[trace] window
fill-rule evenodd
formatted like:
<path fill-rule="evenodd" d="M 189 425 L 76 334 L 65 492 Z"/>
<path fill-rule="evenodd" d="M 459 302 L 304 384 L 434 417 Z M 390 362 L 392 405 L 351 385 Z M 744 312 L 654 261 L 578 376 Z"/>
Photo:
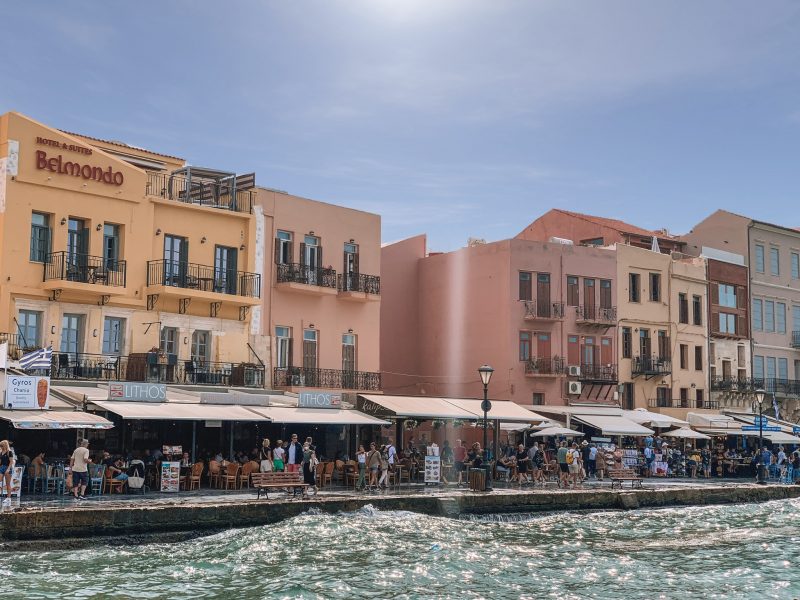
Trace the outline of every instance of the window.
<path fill-rule="evenodd" d="M 519 300 L 523 300 L 528 301 L 532 300 L 532 276 L 531 272 L 519 271 Z"/>
<path fill-rule="evenodd" d="M 579 241 L 582 245 L 593 246 L 604 246 L 604 238 L 599 237 L 597 238 L 592 238 Z"/>
<path fill-rule="evenodd" d="M 740 367 L 744 365 L 746 361 L 745 360 L 745 346 L 741 345 L 737 345 L 737 360 Z"/>
<path fill-rule="evenodd" d="M 777 370 L 776 368 L 777 362 L 775 357 L 766 357 L 766 377 L 769 379 L 776 379 Z"/>
<path fill-rule="evenodd" d="M 661 297 L 660 273 L 649 273 L 650 285 L 650 297 L 649 295 L 651 301 L 660 301 Z"/>
<path fill-rule="evenodd" d="M 628 410 L 633 410 L 635 407 L 635 389 L 633 383 L 623 383 L 622 408 Z"/>
<path fill-rule="evenodd" d="M 717 284 L 719 300 L 718 301 L 719 306 L 729 308 L 737 308 L 736 287 L 732 285 L 722 284 Z"/>
<path fill-rule="evenodd" d="M 286 368 L 291 366 L 292 360 L 291 358 L 292 354 L 291 350 L 292 346 L 291 329 L 288 327 L 279 326 L 275 328 L 276 348 L 276 368 Z"/>
<path fill-rule="evenodd" d="M 346 372 L 351 373 L 356 371 L 356 335 L 347 333 L 342 335 L 342 370 Z"/>
<path fill-rule="evenodd" d="M 793 332 L 800 332 L 800 306 L 796 305 L 792 305 L 792 310 Z"/>
<path fill-rule="evenodd" d="M 725 313 L 719 313 L 719 333 L 725 333 L 735 335 L 736 333 L 736 315 Z"/>
<path fill-rule="evenodd" d="M 47 262 L 47 256 L 50 252 L 50 248 L 51 234 L 49 220 L 49 215 L 33 212 L 31 220 L 30 257 L 30 261 L 41 262 Z"/>
<path fill-rule="evenodd" d="M 695 393 L 696 395 L 696 404 L 697 408 L 703 408 L 704 400 L 704 390 L 700 389 L 697 389 Z"/>
<path fill-rule="evenodd" d="M 778 358 L 778 378 L 783 381 L 788 380 L 788 358 Z"/>
<path fill-rule="evenodd" d="M 600 279 L 600 307 L 603 308 L 608 309 L 612 308 L 611 280 L 604 280 Z"/>
<path fill-rule="evenodd" d="M 105 317 L 104 322 L 102 346 L 102 354 L 108 354 L 119 355 L 123 353 L 124 347 L 125 319 L 117 317 Z"/>
<path fill-rule="evenodd" d="M 276 239 L 275 240 L 275 260 L 276 264 L 291 264 L 293 261 L 293 243 L 292 233 L 286 231 L 278 230 Z"/>
<path fill-rule="evenodd" d="M 632 352 L 632 344 L 631 327 L 622 327 L 622 358 L 631 358 Z"/>
<path fill-rule="evenodd" d="M 640 275 L 636 273 L 629 273 L 629 301 L 638 303 L 640 300 Z"/>
<path fill-rule="evenodd" d="M 760 299 L 753 299 L 753 314 L 752 318 L 753 324 L 753 329 L 756 331 L 763 331 L 763 301 Z"/>
<path fill-rule="evenodd" d="M 687 294 L 683 293 L 679 293 L 679 322 L 682 324 L 688 324 L 688 303 Z"/>
<path fill-rule="evenodd" d="M 199 330 L 195 330 L 192 335 L 191 359 L 199 363 L 203 363 L 210 362 L 211 356 L 211 334 L 209 331 Z"/>
<path fill-rule="evenodd" d="M 317 330 L 304 330 L 303 335 L 303 369 L 312 369 L 312 370 L 317 368 L 317 350 L 318 334 Z"/>
<path fill-rule="evenodd" d="M 579 288 L 578 277 L 574 276 L 567 276 L 567 306 L 579 306 Z"/>
<path fill-rule="evenodd" d="M 775 306 L 776 333 L 786 334 L 786 307 L 785 303 L 777 302 Z"/>
<path fill-rule="evenodd" d="M 42 347 L 42 325 L 43 313 L 38 311 L 20 310 L 18 315 L 19 347 L 22 349 L 32 349 Z"/>
<path fill-rule="evenodd" d="M 757 355 L 753 357 L 753 375 L 754 379 L 764 379 L 764 357 Z"/>
<path fill-rule="evenodd" d="M 757 273 L 765 273 L 765 261 L 764 246 L 756 243 L 755 248 L 755 265 Z"/>
<path fill-rule="evenodd" d="M 343 291 L 361 291 L 364 287 L 359 285 L 359 249 L 357 244 L 353 243 L 345 243 L 343 250 Z"/>
<path fill-rule="evenodd" d="M 76 314 L 67 314 L 65 313 L 62 318 L 62 327 L 60 348 L 60 352 L 76 354 L 83 351 L 83 331 L 84 315 Z"/>
<path fill-rule="evenodd" d="M 103 258 L 108 269 L 114 271 L 118 270 L 118 262 L 120 258 L 120 226 L 106 223 L 103 227 L 104 234 L 103 241 Z"/>
<path fill-rule="evenodd" d="M 680 344 L 680 369 L 688 369 L 688 345 L 684 344 Z"/>
<path fill-rule="evenodd" d="M 526 331 L 520 331 L 519 334 L 519 360 L 525 362 L 531 360 L 531 333 Z"/>
<path fill-rule="evenodd" d="M 651 343 L 650 332 L 648 329 L 640 328 L 639 333 L 639 339 L 640 345 L 639 352 L 641 357 L 649 357 L 651 353 Z"/>
<path fill-rule="evenodd" d="M 775 332 L 774 305 L 774 301 L 768 300 L 764 300 L 764 332 Z"/>
<path fill-rule="evenodd" d="M 215 250 L 214 275 L 214 286 L 213 291 L 220 293 L 237 294 L 237 288 L 238 278 L 237 276 L 238 248 L 222 246 L 216 245 Z"/>
<path fill-rule="evenodd" d="M 699 371 L 703 371 L 703 350 L 702 346 L 695 346 L 695 370 Z"/>
<path fill-rule="evenodd" d="M 535 405 L 544 405 L 544 393 L 534 392 L 532 394 L 532 404 Z"/>
<path fill-rule="evenodd" d="M 178 332 L 177 328 L 171 327 L 163 327 L 161 331 L 160 349 L 169 355 L 177 355 L 178 351 Z"/>
<path fill-rule="evenodd" d="M 800 279 L 800 254 L 795 252 L 791 252 L 791 279 Z"/>
<path fill-rule="evenodd" d="M 771 274 L 774 276 L 780 276 L 779 261 L 779 249 L 771 246 L 770 251 L 770 264 Z"/>
<path fill-rule="evenodd" d="M 662 359 L 670 359 L 671 357 L 670 340 L 667 334 L 667 330 L 658 330 L 658 356 Z"/>
<path fill-rule="evenodd" d="M 180 287 L 186 287 L 187 281 L 188 259 L 188 240 L 183 237 L 165 234 L 164 239 L 164 258 L 163 281 L 165 285 Z"/>
<path fill-rule="evenodd" d="M 656 405 L 659 407 L 669 407 L 671 404 L 671 389 L 668 387 L 660 386 L 656 388 Z"/>
<path fill-rule="evenodd" d="M 701 296 L 693 295 L 693 324 L 698 326 L 702 325 L 702 313 Z"/>

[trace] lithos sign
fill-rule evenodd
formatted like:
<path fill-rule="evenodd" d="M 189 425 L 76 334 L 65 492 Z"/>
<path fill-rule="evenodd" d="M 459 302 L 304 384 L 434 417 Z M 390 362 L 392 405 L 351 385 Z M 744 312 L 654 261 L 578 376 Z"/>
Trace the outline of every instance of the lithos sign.
<path fill-rule="evenodd" d="M 62 154 L 53 155 L 44 150 L 36 150 L 36 169 L 45 170 L 55 173 L 88 180 L 92 180 L 110 185 L 121 186 L 124 182 L 124 176 L 122 172 L 116 171 L 110 166 L 103 168 L 71 160 L 65 160 Z M 88 156 L 92 155 L 92 150 L 73 144 L 68 144 L 47 138 L 37 137 L 36 144 L 47 146 L 63 151 L 72 152 Z"/>

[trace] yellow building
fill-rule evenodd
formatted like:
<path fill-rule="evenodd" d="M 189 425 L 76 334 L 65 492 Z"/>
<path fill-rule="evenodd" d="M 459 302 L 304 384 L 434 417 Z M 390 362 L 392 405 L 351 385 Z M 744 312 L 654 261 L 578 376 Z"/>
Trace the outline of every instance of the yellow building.
<path fill-rule="evenodd" d="M 13 350 L 53 346 L 53 378 L 144 381 L 168 383 L 264 386 L 264 365 L 253 349 L 250 324 L 261 312 L 262 281 L 256 261 L 256 224 L 252 212 L 255 201 L 254 177 L 186 166 L 182 159 L 53 129 L 15 112 L 0 116 L 0 328 Z"/>

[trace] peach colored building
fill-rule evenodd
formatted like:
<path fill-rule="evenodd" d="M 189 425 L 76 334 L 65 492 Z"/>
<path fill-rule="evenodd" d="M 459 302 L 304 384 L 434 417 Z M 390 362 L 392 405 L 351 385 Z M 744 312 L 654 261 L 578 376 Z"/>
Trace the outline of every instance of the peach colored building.
<path fill-rule="evenodd" d="M 475 398 L 483 392 L 476 370 L 484 362 L 496 369 L 489 389 L 491 398 L 512 400 L 522 405 L 563 404 L 570 402 L 613 402 L 617 383 L 616 346 L 616 268 L 613 250 L 515 239 L 475 245 L 444 254 L 427 254 L 425 236 L 419 236 L 385 246 L 382 253 L 384 295 L 381 316 L 381 355 L 384 389 L 387 393 Z"/>

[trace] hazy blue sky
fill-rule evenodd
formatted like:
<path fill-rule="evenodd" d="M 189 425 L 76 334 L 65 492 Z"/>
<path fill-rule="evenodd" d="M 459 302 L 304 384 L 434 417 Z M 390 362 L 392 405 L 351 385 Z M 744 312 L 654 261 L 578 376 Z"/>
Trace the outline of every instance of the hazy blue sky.
<path fill-rule="evenodd" d="M 53 126 L 182 156 L 192 164 L 256 173 L 259 184 L 382 214 L 384 242 L 427 231 L 433 251 L 459 247 L 471 236 L 499 239 L 512 236 L 549 207 L 561 207 L 625 219 L 646 227 L 682 232 L 719 206 L 778 223 L 799 225 L 800 127 L 800 2 L 611 2 L 424 0 L 225 2 L 105 2 L 91 2 L 12 2 L 3 7 L 3 59 L 0 63 L 0 112 L 15 109 Z"/>

